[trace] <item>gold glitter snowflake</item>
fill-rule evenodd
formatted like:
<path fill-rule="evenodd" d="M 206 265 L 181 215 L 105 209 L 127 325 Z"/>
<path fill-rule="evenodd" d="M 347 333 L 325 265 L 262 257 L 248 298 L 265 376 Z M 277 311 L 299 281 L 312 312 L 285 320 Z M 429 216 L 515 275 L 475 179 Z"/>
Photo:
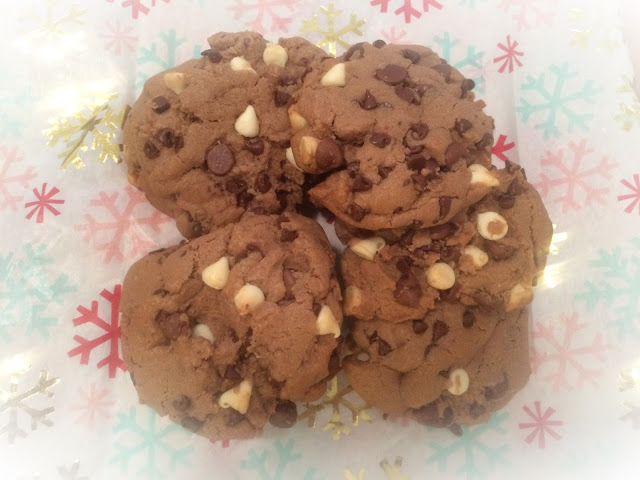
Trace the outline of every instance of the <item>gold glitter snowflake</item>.
<path fill-rule="evenodd" d="M 397 457 L 392 465 L 385 457 L 379 464 L 384 471 L 388 480 L 411 480 L 411 476 L 407 475 L 402 472 L 402 463 L 403 461 L 402 457 Z M 343 474 L 346 480 L 365 480 L 366 468 L 362 467 L 355 473 L 348 469 L 343 470 Z"/>
<path fill-rule="evenodd" d="M 322 40 L 318 41 L 316 45 L 327 50 L 334 58 L 337 54 L 337 45 L 347 50 L 351 45 L 341 38 L 350 33 L 355 35 L 362 36 L 363 34 L 360 29 L 367 21 L 358 19 L 355 14 L 351 14 L 349 23 L 342 28 L 336 30 L 336 18 L 342 14 L 343 10 L 336 10 L 332 2 L 328 7 L 320 7 L 320 14 L 325 15 L 327 25 L 326 29 L 321 28 L 318 14 L 313 15 L 312 20 L 303 20 L 303 26 L 300 33 L 316 33 L 322 36 Z"/>
<path fill-rule="evenodd" d="M 619 31 L 614 24 L 612 20 L 608 19 L 600 12 L 594 12 L 581 9 L 572 9 L 570 12 L 570 21 L 577 27 L 571 30 L 572 36 L 570 44 L 586 50 L 591 47 L 595 47 L 599 50 L 604 50 L 611 52 L 620 46 Z"/>
<path fill-rule="evenodd" d="M 626 75 L 622 77 L 622 82 L 617 88 L 617 92 L 621 94 L 628 102 L 619 104 L 619 113 L 613 117 L 622 124 L 622 129 L 626 131 L 630 131 L 635 127 L 640 127 L 640 102 L 634 88 L 632 79 Z"/>

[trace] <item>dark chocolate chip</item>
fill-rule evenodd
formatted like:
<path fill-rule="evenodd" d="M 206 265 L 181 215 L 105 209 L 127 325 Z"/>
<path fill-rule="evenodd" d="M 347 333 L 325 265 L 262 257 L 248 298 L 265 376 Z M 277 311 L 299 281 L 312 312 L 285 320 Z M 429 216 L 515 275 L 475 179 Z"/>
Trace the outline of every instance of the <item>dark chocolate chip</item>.
<path fill-rule="evenodd" d="M 411 267 L 413 264 L 411 257 L 407 256 L 400 256 L 396 261 L 396 267 L 402 274 L 406 274 L 410 272 Z"/>
<path fill-rule="evenodd" d="M 451 408 L 447 406 L 444 410 L 442 416 L 440 415 L 437 403 L 433 402 L 418 409 L 414 409 L 413 413 L 417 422 L 424 425 L 439 428 L 447 427 L 453 421 L 453 412 Z"/>
<path fill-rule="evenodd" d="M 459 285 L 455 284 L 453 287 L 446 290 L 441 290 L 440 293 L 440 299 L 444 301 L 452 302 L 457 302 L 457 297 L 460 289 Z"/>
<path fill-rule="evenodd" d="M 439 218 L 441 219 L 447 216 L 449 213 L 451 205 L 451 201 L 452 201 L 451 197 L 440 197 L 439 200 Z"/>
<path fill-rule="evenodd" d="M 415 307 L 419 304 L 422 293 L 420 285 L 416 276 L 410 272 L 402 274 L 396 283 L 396 287 L 393 293 L 394 299 L 400 304 L 409 307 Z"/>
<path fill-rule="evenodd" d="M 237 370 L 234 365 L 228 365 L 225 370 L 223 377 L 224 379 L 231 380 L 238 380 L 242 378 L 240 374 Z"/>
<path fill-rule="evenodd" d="M 294 275 L 294 271 L 290 269 L 283 269 L 283 283 L 287 291 L 291 291 L 296 282 L 296 279 Z"/>
<path fill-rule="evenodd" d="M 515 204 L 515 200 L 516 200 L 515 196 L 514 196 L 506 194 L 504 195 L 499 195 L 497 198 L 498 203 L 502 209 L 503 209 L 507 210 L 512 208 Z"/>
<path fill-rule="evenodd" d="M 229 427 L 233 427 L 237 425 L 242 422 L 245 418 L 245 416 L 232 408 L 227 408 L 224 417 L 224 421 L 225 425 Z"/>
<path fill-rule="evenodd" d="M 493 311 L 497 309 L 500 305 L 502 303 L 500 298 L 489 293 L 483 290 L 480 290 L 475 292 L 471 295 L 472 299 L 481 307 L 485 310 L 489 311 Z"/>
<path fill-rule="evenodd" d="M 366 210 L 362 207 L 355 203 L 351 203 L 347 208 L 346 212 L 352 219 L 356 221 L 360 221 L 364 218 L 366 214 Z"/>
<path fill-rule="evenodd" d="M 398 96 L 407 102 L 412 103 L 418 105 L 420 104 L 420 97 L 417 92 L 413 89 L 409 87 L 396 87 L 395 91 Z"/>
<path fill-rule="evenodd" d="M 427 171 L 427 176 L 429 179 L 433 179 L 437 177 L 437 173 L 439 166 L 438 162 L 434 159 L 433 158 L 429 158 L 426 163 L 424 167 Z"/>
<path fill-rule="evenodd" d="M 270 415 L 269 420 L 270 424 L 279 428 L 291 428 L 297 421 L 297 408 L 295 403 L 289 400 L 280 400 L 277 404 L 274 412 Z"/>
<path fill-rule="evenodd" d="M 392 350 L 390 345 L 385 341 L 379 338 L 378 341 L 378 352 L 379 356 L 384 356 L 388 355 L 391 351 Z"/>
<path fill-rule="evenodd" d="M 430 344 L 425 348 L 424 355 L 425 358 L 429 355 L 430 351 L 436 347 L 436 345 L 432 344 Z"/>
<path fill-rule="evenodd" d="M 445 63 L 441 63 L 433 66 L 431 68 L 441 74 L 444 78 L 446 82 L 449 82 L 450 80 L 451 75 L 452 71 L 452 67 L 449 65 Z"/>
<path fill-rule="evenodd" d="M 158 289 L 153 292 L 153 295 L 157 295 L 161 297 L 162 298 L 166 297 L 169 293 L 169 291 L 165 289 Z"/>
<path fill-rule="evenodd" d="M 296 77 L 292 76 L 284 76 L 279 79 L 279 84 L 282 86 L 290 86 L 295 85 L 298 83 L 298 79 Z"/>
<path fill-rule="evenodd" d="M 184 139 L 182 135 L 176 135 L 175 139 L 174 140 L 174 151 L 177 152 L 181 150 L 184 146 Z"/>
<path fill-rule="evenodd" d="M 206 233 L 204 229 L 200 223 L 196 221 L 191 222 L 191 227 L 192 237 L 197 237 L 202 235 Z"/>
<path fill-rule="evenodd" d="M 351 183 L 351 189 L 355 192 L 367 191 L 372 188 L 372 182 L 362 175 L 358 174 L 353 179 Z"/>
<path fill-rule="evenodd" d="M 475 144 L 475 145 L 478 150 L 482 150 L 488 147 L 492 147 L 494 142 L 493 137 L 490 133 L 486 133 L 480 141 Z"/>
<path fill-rule="evenodd" d="M 218 143 L 209 148 L 205 155 L 207 166 L 212 173 L 217 176 L 223 176 L 230 172 L 235 163 L 235 158 L 233 153 L 227 145 Z"/>
<path fill-rule="evenodd" d="M 461 157 L 465 155 L 466 151 L 465 147 L 461 144 L 455 142 L 450 144 L 447 148 L 445 152 L 445 162 L 448 167 L 454 166 L 461 158 Z"/>
<path fill-rule="evenodd" d="M 506 374 L 503 374 L 503 380 L 499 383 L 493 386 L 488 386 L 484 388 L 484 395 L 487 400 L 495 400 L 501 398 L 506 392 L 509 386 L 509 383 Z"/>
<path fill-rule="evenodd" d="M 484 247 L 487 252 L 492 259 L 496 261 L 501 261 L 506 260 L 512 257 L 516 251 L 516 247 L 509 245 L 496 241 L 484 241 Z"/>
<path fill-rule="evenodd" d="M 449 429 L 455 436 L 460 437 L 463 435 L 463 431 L 461 426 L 458 424 L 452 423 L 454 424 L 449 425 Z"/>
<path fill-rule="evenodd" d="M 380 132 L 374 132 L 371 136 L 370 141 L 375 147 L 383 148 L 389 145 L 391 141 L 391 137 L 388 134 Z"/>
<path fill-rule="evenodd" d="M 255 155 L 261 155 L 264 151 L 264 141 L 259 138 L 251 138 L 249 139 L 245 139 L 244 144 L 246 149 Z"/>
<path fill-rule="evenodd" d="M 449 328 L 447 324 L 440 320 L 436 320 L 433 325 L 431 343 L 435 343 L 441 338 L 448 334 Z"/>
<path fill-rule="evenodd" d="M 427 124 L 423 123 L 416 123 L 411 126 L 409 131 L 412 139 L 417 140 L 421 140 L 425 138 L 429 132 L 429 128 Z"/>
<path fill-rule="evenodd" d="M 410 177 L 414 182 L 416 184 L 421 188 L 424 189 L 427 185 L 429 181 L 429 179 L 425 176 L 421 174 L 414 174 Z"/>
<path fill-rule="evenodd" d="M 161 310 L 156 316 L 155 321 L 162 332 L 167 339 L 176 339 L 181 336 L 187 336 L 191 334 L 188 318 L 187 314 L 177 312 L 171 313 Z"/>
<path fill-rule="evenodd" d="M 407 75 L 407 69 L 399 65 L 394 64 L 390 64 L 382 68 L 377 69 L 375 76 L 379 79 L 390 85 L 397 85 L 401 83 L 406 79 Z"/>
<path fill-rule="evenodd" d="M 402 212 L 403 210 L 403 208 L 399 206 L 400 207 L 396 207 L 393 211 L 393 214 L 398 214 Z"/>
<path fill-rule="evenodd" d="M 247 190 L 247 185 L 245 181 L 240 177 L 234 177 L 229 179 L 225 183 L 225 189 L 230 193 L 234 194 L 238 194 L 243 192 Z"/>
<path fill-rule="evenodd" d="M 280 240 L 282 242 L 291 242 L 298 238 L 298 233 L 297 231 L 289 230 L 283 230 L 281 231 Z"/>
<path fill-rule="evenodd" d="M 160 151 L 155 145 L 155 144 L 150 141 L 146 141 L 144 147 L 144 153 L 147 158 L 152 159 L 157 157 L 160 155 Z"/>
<path fill-rule="evenodd" d="M 427 162 L 427 158 L 423 155 L 418 153 L 419 154 L 411 154 L 404 158 L 406 162 L 408 168 L 415 171 L 419 172 L 426 167 Z"/>
<path fill-rule="evenodd" d="M 286 106 L 291 98 L 292 98 L 290 94 L 286 92 L 278 90 L 276 90 L 274 96 L 274 102 L 277 107 L 281 107 Z"/>
<path fill-rule="evenodd" d="M 267 193 L 271 189 L 272 185 L 269 176 L 268 172 L 261 172 L 257 177 L 255 183 L 255 188 L 258 192 L 263 193 Z"/>
<path fill-rule="evenodd" d="M 364 50 L 363 43 L 361 42 L 353 45 L 345 52 L 344 57 L 345 61 L 355 60 L 364 57 Z"/>
<path fill-rule="evenodd" d="M 343 163 L 344 159 L 342 151 L 339 145 L 331 137 L 326 137 L 319 142 L 315 154 L 315 161 L 319 168 L 326 170 L 339 166 Z"/>
<path fill-rule="evenodd" d="M 247 192 L 243 192 L 237 195 L 236 196 L 236 205 L 242 208 L 246 209 L 253 200 L 255 198 L 254 195 L 250 194 Z"/>
<path fill-rule="evenodd" d="M 411 61 L 411 63 L 415 64 L 420 60 L 421 56 L 419 53 L 414 50 L 407 49 L 403 49 L 405 50 L 402 50 L 402 55 L 406 58 Z"/>
<path fill-rule="evenodd" d="M 373 47 L 380 49 L 381 48 L 387 45 L 385 41 L 381 39 L 377 39 L 379 40 L 376 40 L 372 43 Z"/>
<path fill-rule="evenodd" d="M 175 138 L 175 132 L 169 128 L 165 128 L 161 130 L 156 134 L 156 138 L 165 148 L 170 148 L 174 146 Z"/>
<path fill-rule="evenodd" d="M 418 94 L 422 97 L 429 89 L 433 88 L 433 85 L 418 84 L 420 85 L 416 85 L 415 88 Z"/>
<path fill-rule="evenodd" d="M 485 413 L 486 412 L 486 408 L 482 405 L 478 404 L 475 400 L 470 406 L 469 408 L 469 412 L 472 417 L 474 419 L 479 417 Z"/>
<path fill-rule="evenodd" d="M 202 56 L 206 56 L 211 62 L 216 64 L 220 62 L 222 59 L 222 55 L 218 50 L 214 48 L 210 48 L 203 51 L 201 53 Z"/>
<path fill-rule="evenodd" d="M 467 310 L 463 315 L 462 320 L 462 324 L 464 328 L 472 328 L 475 323 L 475 314 L 472 312 Z"/>
<path fill-rule="evenodd" d="M 443 246 L 440 252 L 440 256 L 443 261 L 448 263 L 451 262 L 457 262 L 461 255 L 461 251 L 457 248 L 450 246 Z"/>
<path fill-rule="evenodd" d="M 407 230 L 400 238 L 398 243 L 403 246 L 407 246 L 412 244 L 413 238 L 415 234 L 415 230 Z"/>
<path fill-rule="evenodd" d="M 153 99 L 151 103 L 151 107 L 153 111 L 159 114 L 164 112 L 170 108 L 170 104 L 167 99 L 163 96 L 158 96 Z"/>
<path fill-rule="evenodd" d="M 471 79 L 464 79 L 461 85 L 461 98 L 465 98 L 467 96 L 468 92 L 472 90 L 475 86 L 475 82 Z"/>
<path fill-rule="evenodd" d="M 456 229 L 455 224 L 449 223 L 445 223 L 440 225 L 429 228 L 428 230 L 431 240 L 441 240 L 446 238 L 450 236 Z"/>
<path fill-rule="evenodd" d="M 426 323 L 424 321 L 420 320 L 413 320 L 412 324 L 412 328 L 414 333 L 419 335 L 424 333 L 427 331 L 428 327 Z"/>
<path fill-rule="evenodd" d="M 382 179 L 386 179 L 391 171 L 394 169 L 391 167 L 378 166 L 378 173 Z"/>
<path fill-rule="evenodd" d="M 181 423 L 182 427 L 183 427 L 193 432 L 197 432 L 202 426 L 204 422 L 194 417 L 188 416 L 187 416 L 182 419 Z"/>
<path fill-rule="evenodd" d="M 190 397 L 183 395 L 181 395 L 172 402 L 173 407 L 177 410 L 181 412 L 184 412 L 188 410 L 192 405 L 192 401 Z"/>
<path fill-rule="evenodd" d="M 424 150 L 424 146 L 422 145 L 415 145 L 407 147 L 407 148 L 410 154 L 413 154 L 420 153 Z"/>
<path fill-rule="evenodd" d="M 370 335 L 366 335 L 369 343 L 370 345 L 376 342 L 378 338 L 377 331 L 375 331 Z"/>
<path fill-rule="evenodd" d="M 472 124 L 469 120 L 463 119 L 457 119 L 455 122 L 455 128 L 457 132 L 461 135 L 462 135 L 467 132 L 471 127 L 472 129 Z"/>
<path fill-rule="evenodd" d="M 319 313 L 322 307 L 320 304 L 314 301 L 312 305 L 312 310 L 315 316 L 316 314 L 316 317 Z"/>
<path fill-rule="evenodd" d="M 359 103 L 361 107 L 365 110 L 371 110 L 377 108 L 379 105 L 376 98 L 371 94 L 369 90 L 366 90 L 365 94 L 363 98 Z"/>
<path fill-rule="evenodd" d="M 507 192 L 511 195 L 519 195 L 525 192 L 526 190 L 526 185 L 525 185 L 516 178 L 516 179 L 512 180 L 512 181 L 509 186 Z"/>

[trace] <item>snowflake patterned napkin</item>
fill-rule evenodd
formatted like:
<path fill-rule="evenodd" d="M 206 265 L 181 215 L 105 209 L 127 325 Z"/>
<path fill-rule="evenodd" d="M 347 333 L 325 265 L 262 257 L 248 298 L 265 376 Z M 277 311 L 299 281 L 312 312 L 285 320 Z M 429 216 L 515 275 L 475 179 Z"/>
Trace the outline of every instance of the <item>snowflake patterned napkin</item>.
<path fill-rule="evenodd" d="M 273 0 L 27 0 L 3 9 L 4 46 L 0 70 L 0 369 L 0 479 L 236 479 L 373 480 L 550 478 L 577 479 L 639 479 L 640 383 L 640 108 L 617 1 L 545 0 L 353 0 L 348 2 Z M 426 44 L 474 81 L 497 125 L 492 160 L 500 167 L 507 159 L 520 163 L 543 196 L 555 226 L 552 253 L 532 307 L 531 354 L 533 374 L 528 386 L 486 424 L 464 429 L 463 437 L 390 418 L 368 407 L 339 376 L 320 401 L 300 407 L 300 422 L 290 430 L 267 429 L 262 439 L 210 443 L 157 416 L 151 409 L 139 404 L 121 356 L 118 312 L 122 279 L 130 263 L 148 251 L 180 241 L 173 222 L 147 204 L 144 195 L 127 184 L 119 143 L 121 121 L 149 76 L 198 55 L 212 32 L 254 29 L 273 39 L 283 35 L 301 35 L 336 55 L 360 40 Z"/>

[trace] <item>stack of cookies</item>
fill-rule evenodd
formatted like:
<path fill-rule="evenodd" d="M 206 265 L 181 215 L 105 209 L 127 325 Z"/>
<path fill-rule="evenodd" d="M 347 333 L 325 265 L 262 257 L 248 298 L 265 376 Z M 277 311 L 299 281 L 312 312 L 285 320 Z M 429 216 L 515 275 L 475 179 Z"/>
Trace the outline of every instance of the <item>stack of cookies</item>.
<path fill-rule="evenodd" d="M 356 393 L 388 414 L 413 417 L 420 423 L 460 431 L 459 425 L 485 421 L 527 382 L 529 371 L 526 305 L 532 301 L 534 281 L 544 266 L 552 228 L 542 202 L 520 167 L 510 163 L 501 171 L 491 167 L 493 120 L 483 112 L 484 103 L 474 99 L 473 84 L 426 47 L 386 45 L 383 41 L 355 45 L 337 59 L 299 38 L 282 39 L 276 46 L 249 32 L 213 35 L 201 57 L 149 79 L 124 126 L 124 145 L 130 183 L 143 190 L 152 204 L 175 219 L 179 230 L 190 241 L 149 255 L 133 265 L 124 281 L 122 307 L 123 353 L 142 402 L 208 438 L 246 438 L 258 434 L 267 423 L 286 428 L 297 422 L 296 402 L 312 401 L 323 395 L 327 382 L 342 366 Z M 298 213 L 307 199 L 336 215 L 336 233 L 347 247 L 339 260 L 341 279 L 335 268 L 336 257 L 320 225 Z"/>

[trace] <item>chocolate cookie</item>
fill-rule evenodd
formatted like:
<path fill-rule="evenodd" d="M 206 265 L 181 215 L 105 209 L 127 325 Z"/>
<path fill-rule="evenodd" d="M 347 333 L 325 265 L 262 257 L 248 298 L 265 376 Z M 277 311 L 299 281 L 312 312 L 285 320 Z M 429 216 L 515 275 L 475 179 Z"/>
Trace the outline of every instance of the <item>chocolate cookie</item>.
<path fill-rule="evenodd" d="M 491 413 L 503 407 L 527 382 L 529 374 L 527 315 L 523 309 L 506 314 L 494 314 L 493 319 L 484 317 L 479 311 L 467 310 L 459 316 L 452 305 L 440 312 L 440 328 L 425 318 L 426 329 L 420 328 L 416 333 L 413 321 L 392 325 L 388 324 L 385 333 L 391 341 L 395 331 L 396 348 L 389 343 L 389 352 L 382 356 L 370 348 L 347 357 L 343 362 L 344 369 L 353 387 L 367 402 L 389 414 L 410 416 L 422 424 L 437 427 L 450 427 L 459 429 L 459 425 L 480 423 L 488 420 Z M 429 345 L 424 355 L 414 352 L 420 364 L 408 371 L 394 369 L 396 362 L 387 360 L 392 355 L 408 358 L 409 352 L 418 344 L 424 344 L 421 338 L 426 338 Z M 463 333 L 458 327 L 470 313 L 475 316 L 475 322 L 468 327 L 470 334 Z M 490 326 L 490 333 L 481 332 L 480 321 Z M 444 324 L 452 330 L 442 335 L 445 329 Z"/>
<path fill-rule="evenodd" d="M 219 33 L 209 38 L 210 48 L 202 52 L 202 58 L 190 61 L 148 79 L 124 126 L 124 157 L 128 167 L 130 182 L 145 192 L 149 201 L 156 207 L 176 219 L 178 228 L 185 237 L 192 238 L 238 220 L 247 211 L 262 213 L 276 213 L 292 209 L 301 201 L 303 174 L 286 160 L 285 151 L 289 144 L 290 131 L 287 108 L 292 95 L 302 84 L 303 78 L 312 66 L 326 56 L 324 52 L 301 38 L 281 39 L 278 45 L 268 43 L 257 33 L 244 32 L 236 34 Z"/>
<path fill-rule="evenodd" d="M 426 47 L 391 45 L 377 47 L 363 42 L 354 46 L 341 57 L 322 61 L 305 78 L 303 87 L 294 96 L 294 103 L 289 109 L 292 132 L 290 160 L 307 173 L 332 172 L 308 193 L 313 201 L 326 208 L 350 225 L 371 230 L 402 227 L 427 227 L 443 223 L 483 197 L 492 187 L 474 180 L 468 165 L 491 166 L 490 150 L 493 143 L 493 119 L 483 113 L 484 102 L 474 100 L 472 83 Z"/>
<path fill-rule="evenodd" d="M 429 229 L 369 232 L 347 229 L 339 225 L 336 230 L 343 240 L 350 236 L 349 247 L 343 254 L 341 268 L 345 284 L 345 313 L 366 320 L 379 319 L 395 323 L 423 317 L 439 299 L 483 308 L 489 311 L 502 309 L 512 311 L 530 303 L 533 297 L 532 287 L 538 274 L 544 267 L 552 233 L 552 226 L 538 193 L 525 179 L 523 170 L 511 163 L 504 169 L 481 173 L 487 182 L 497 184 L 493 192 L 446 223 Z"/>
<path fill-rule="evenodd" d="M 214 439 L 251 437 L 259 433 L 268 420 L 278 426 L 290 426 L 297 420 L 294 401 L 310 401 L 318 398 L 325 392 L 326 380 L 337 371 L 339 356 L 337 349 L 342 317 L 340 304 L 341 296 L 334 269 L 334 254 L 320 226 L 311 220 L 293 213 L 277 216 L 244 216 L 242 220 L 185 244 L 150 254 L 133 265 L 125 278 L 121 305 L 123 354 L 142 403 L 201 435 Z"/>

